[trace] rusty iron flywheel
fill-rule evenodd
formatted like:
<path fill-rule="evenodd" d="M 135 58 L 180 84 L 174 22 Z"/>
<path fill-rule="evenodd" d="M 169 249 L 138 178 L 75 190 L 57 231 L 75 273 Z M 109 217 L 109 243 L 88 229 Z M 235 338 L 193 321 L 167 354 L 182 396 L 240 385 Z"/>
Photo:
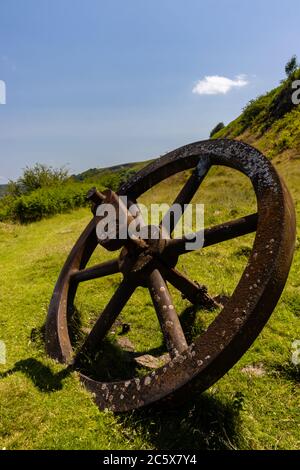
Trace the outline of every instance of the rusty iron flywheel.
<path fill-rule="evenodd" d="M 77 370 L 84 385 L 91 391 L 98 406 L 120 412 L 142 407 L 161 400 L 171 400 L 190 396 L 191 390 L 204 391 L 225 374 L 244 354 L 259 334 L 276 306 L 286 281 L 292 260 L 295 243 L 295 213 L 292 200 L 284 183 L 268 159 L 257 150 L 241 142 L 226 140 L 208 140 L 187 145 L 171 152 L 151 163 L 122 185 L 116 193 L 109 190 L 102 193 L 93 188 L 87 197 L 92 201 L 94 216 L 75 244 L 62 269 L 53 293 L 46 322 L 46 350 L 51 357 Z M 169 292 L 168 282 L 180 291 L 192 304 L 199 303 L 213 308 L 214 301 L 202 286 L 191 280 L 176 269 L 177 259 L 186 253 L 186 238 L 172 238 L 172 232 L 178 220 L 172 216 L 168 237 L 159 235 L 155 240 L 99 240 L 95 229 L 99 218 L 96 213 L 97 207 L 105 201 L 119 207 L 122 203 L 122 196 L 127 196 L 129 204 L 138 204 L 138 198 L 146 191 L 167 178 L 179 172 L 192 169 L 191 174 L 174 202 L 183 207 L 190 202 L 211 167 L 221 165 L 240 171 L 250 179 L 256 196 L 258 212 L 204 230 L 204 243 L 203 248 L 256 231 L 253 247 L 245 269 L 232 295 L 207 329 L 189 344 Z M 122 309 L 138 286 L 148 287 L 160 325 L 169 359 L 165 364 L 141 377 L 134 376 L 126 380 L 98 381 L 87 373 L 86 360 L 92 361 Z M 123 277 L 113 296 L 76 352 L 71 342 L 70 325 L 78 285 L 82 282 L 118 273 L 122 273 Z M 88 268 L 86 266 L 99 243 L 110 251 L 121 249 L 119 257 Z M 166 215 L 156 229 L 161 234 L 165 228 Z M 122 209 L 128 211 L 129 206 Z"/>

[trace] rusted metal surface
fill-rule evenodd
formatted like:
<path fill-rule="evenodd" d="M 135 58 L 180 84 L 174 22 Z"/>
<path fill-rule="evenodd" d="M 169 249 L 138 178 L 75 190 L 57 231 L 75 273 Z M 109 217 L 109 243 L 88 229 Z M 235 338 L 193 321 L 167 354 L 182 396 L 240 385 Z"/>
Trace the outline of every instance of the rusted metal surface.
<path fill-rule="evenodd" d="M 180 273 L 176 268 L 168 267 L 161 263 L 159 263 L 158 266 L 163 275 L 166 280 L 181 292 L 184 298 L 188 299 L 191 303 L 196 305 L 200 305 L 208 309 L 212 309 L 219 306 L 212 297 L 208 295 L 206 287 L 199 284 L 191 280 L 186 276 L 182 273 Z"/>
<path fill-rule="evenodd" d="M 295 241 L 295 216 L 293 204 L 288 191 L 272 165 L 260 152 L 249 146 L 240 142 L 224 140 L 209 140 L 188 145 L 169 153 L 146 167 L 120 188 L 117 195 L 108 193 L 118 206 L 118 196 L 127 195 L 130 201 L 136 202 L 138 197 L 154 185 L 178 172 L 193 168 L 192 175 L 174 202 L 183 205 L 189 203 L 211 166 L 224 165 L 242 172 L 251 180 L 257 199 L 257 213 L 237 220 L 206 229 L 204 233 L 204 247 L 218 243 L 256 231 L 253 247 L 246 267 L 231 297 L 206 331 L 188 345 L 165 281 L 170 282 L 193 303 L 200 299 L 205 304 L 211 297 L 205 298 L 205 289 L 176 270 L 175 266 L 179 255 L 185 256 L 185 240 L 170 239 L 122 241 L 122 249 L 119 258 L 90 268 L 85 267 L 97 245 L 96 229 L 97 217 L 93 218 L 73 248 L 63 268 L 56 285 L 50 305 L 46 325 L 46 347 L 50 356 L 62 362 L 73 364 L 78 369 L 82 381 L 93 394 L 99 407 L 121 412 L 144 406 L 159 400 L 168 400 L 183 396 L 188 397 L 191 390 L 203 391 L 226 373 L 240 358 L 256 338 L 274 309 L 284 287 L 292 259 Z M 138 285 L 149 288 L 171 358 L 166 364 L 141 378 L 133 377 L 129 380 L 105 382 L 97 381 L 83 373 L 80 365 L 85 356 L 94 354 L 122 308 Z M 78 354 L 74 356 L 69 334 L 69 323 L 78 283 L 111 274 L 119 270 L 123 275 L 123 280 L 86 339 Z M 94 190 L 89 194 L 95 209 L 103 200 L 103 194 Z M 170 225 L 170 236 L 176 222 L 175 218 Z"/>
<path fill-rule="evenodd" d="M 74 363 L 77 366 L 84 362 L 86 358 L 92 361 L 94 353 L 96 353 L 100 343 L 104 339 L 121 311 L 134 291 L 136 286 L 133 280 L 126 276 L 118 287 L 113 296 L 99 317 L 95 324 L 75 358 Z"/>
<path fill-rule="evenodd" d="M 257 227 L 258 214 L 256 213 L 250 215 L 209 228 L 204 230 L 204 240 L 203 247 L 210 246 L 216 244 L 254 232 Z M 193 238 L 189 237 L 188 240 L 186 237 L 171 239 L 167 240 L 164 255 L 180 255 L 194 250 L 186 247 L 187 242 L 193 242 L 197 237 L 197 233 Z"/>
<path fill-rule="evenodd" d="M 167 286 L 161 274 L 158 269 L 154 269 L 149 275 L 149 288 L 153 302 L 161 327 L 164 337 L 167 349 L 171 357 L 174 358 L 188 348 L 188 345 L 183 331 L 176 311 L 174 306 Z"/>
<path fill-rule="evenodd" d="M 74 271 L 69 278 L 72 283 L 77 283 L 86 281 L 117 273 L 120 272 L 119 264 L 119 260 L 115 259 L 92 266 L 94 267 Z"/>
<path fill-rule="evenodd" d="M 209 157 L 204 157 L 199 160 L 198 164 L 174 201 L 169 211 L 165 215 L 162 220 L 160 225 L 164 228 L 168 222 L 168 231 L 171 235 L 178 221 L 172 211 L 172 206 L 176 204 L 180 205 L 183 213 L 186 204 L 190 203 L 193 197 L 196 193 L 200 185 L 209 171 L 211 165 Z"/>

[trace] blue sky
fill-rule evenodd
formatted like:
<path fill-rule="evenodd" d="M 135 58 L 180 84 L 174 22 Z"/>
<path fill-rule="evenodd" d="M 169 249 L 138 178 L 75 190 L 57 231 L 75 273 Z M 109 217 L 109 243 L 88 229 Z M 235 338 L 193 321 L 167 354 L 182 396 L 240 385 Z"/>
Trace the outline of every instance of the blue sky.
<path fill-rule="evenodd" d="M 284 76 L 284 65 L 293 53 L 300 55 L 300 0 L 218 0 L 212 1 L 184 0 L 1 0 L 0 13 L 0 79 L 6 82 L 6 105 L 0 105 L 0 183 L 17 178 L 26 165 L 42 162 L 55 166 L 68 165 L 71 172 L 78 172 L 91 167 L 107 166 L 121 162 L 148 159 L 190 142 L 207 138 L 212 127 L 220 121 L 227 123 L 238 115 L 245 104 L 252 98 L 277 85 Z"/>

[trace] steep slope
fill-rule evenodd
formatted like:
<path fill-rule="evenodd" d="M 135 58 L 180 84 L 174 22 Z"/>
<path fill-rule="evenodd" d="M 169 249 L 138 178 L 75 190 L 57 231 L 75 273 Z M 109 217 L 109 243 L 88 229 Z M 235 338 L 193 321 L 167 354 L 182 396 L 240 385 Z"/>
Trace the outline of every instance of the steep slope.
<path fill-rule="evenodd" d="M 300 68 L 294 74 L 284 81 L 278 87 L 255 99 L 250 101 L 243 111 L 241 115 L 214 135 L 213 138 L 232 138 L 244 141 L 256 147 L 270 158 L 279 156 L 284 156 L 292 158 L 296 157 L 300 157 L 300 105 L 293 104 L 292 95 L 295 91 L 292 86 L 293 82 L 300 79 Z"/>

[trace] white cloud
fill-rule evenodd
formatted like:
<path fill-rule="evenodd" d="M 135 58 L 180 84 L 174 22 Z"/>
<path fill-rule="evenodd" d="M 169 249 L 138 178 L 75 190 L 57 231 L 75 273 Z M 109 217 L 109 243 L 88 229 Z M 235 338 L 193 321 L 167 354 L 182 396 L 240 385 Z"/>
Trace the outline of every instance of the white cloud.
<path fill-rule="evenodd" d="M 245 75 L 239 75 L 234 78 L 236 79 L 232 79 L 221 76 L 215 75 L 213 76 L 207 76 L 203 79 L 198 81 L 195 85 L 192 91 L 196 94 L 203 95 L 208 95 L 225 94 L 229 92 L 233 88 L 238 88 L 246 86 L 248 82 Z"/>

